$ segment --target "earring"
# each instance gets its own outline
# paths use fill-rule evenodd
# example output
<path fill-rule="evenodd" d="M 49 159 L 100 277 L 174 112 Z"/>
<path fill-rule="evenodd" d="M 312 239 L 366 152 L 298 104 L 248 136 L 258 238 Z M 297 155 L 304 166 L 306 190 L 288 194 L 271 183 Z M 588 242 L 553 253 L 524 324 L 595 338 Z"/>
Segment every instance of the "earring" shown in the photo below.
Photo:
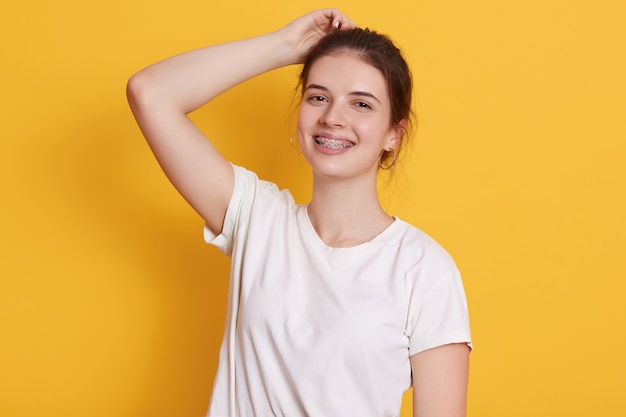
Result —
<path fill-rule="evenodd" d="M 383 149 L 380 153 L 378 159 L 378 163 L 379 167 L 383 170 L 388 170 L 395 164 L 397 156 L 397 155 L 394 147 L 391 151 L 387 151 Z M 381 163 L 381 159 L 385 152 L 392 152 L 393 154 L 393 158 L 391 164 L 385 166 Z"/>
<path fill-rule="evenodd" d="M 293 141 L 293 137 L 297 134 L 295 134 L 291 136 L 289 140 L 291 148 L 297 153 L 302 154 L 302 151 L 297 148 L 294 144 Z"/>

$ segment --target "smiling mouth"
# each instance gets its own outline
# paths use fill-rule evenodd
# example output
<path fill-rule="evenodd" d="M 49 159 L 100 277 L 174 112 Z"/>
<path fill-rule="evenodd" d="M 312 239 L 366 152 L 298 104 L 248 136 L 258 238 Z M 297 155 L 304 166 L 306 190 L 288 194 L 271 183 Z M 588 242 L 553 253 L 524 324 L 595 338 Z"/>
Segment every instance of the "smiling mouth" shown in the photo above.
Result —
<path fill-rule="evenodd" d="M 345 140 L 339 140 L 331 139 L 319 136 L 314 136 L 314 141 L 319 145 L 325 148 L 332 149 L 343 149 L 352 147 L 355 143 Z"/>

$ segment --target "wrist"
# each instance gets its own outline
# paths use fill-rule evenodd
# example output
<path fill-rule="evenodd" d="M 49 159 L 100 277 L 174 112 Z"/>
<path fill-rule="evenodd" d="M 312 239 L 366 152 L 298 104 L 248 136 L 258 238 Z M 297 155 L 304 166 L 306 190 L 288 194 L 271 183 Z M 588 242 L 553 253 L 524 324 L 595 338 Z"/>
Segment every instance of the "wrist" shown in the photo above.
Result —
<path fill-rule="evenodd" d="M 300 51 L 299 52 L 297 43 L 292 40 L 286 28 L 282 28 L 268 34 L 266 35 L 272 38 L 273 52 L 277 60 L 280 61 L 280 66 L 285 66 L 294 65 L 302 63 L 304 53 Z"/>

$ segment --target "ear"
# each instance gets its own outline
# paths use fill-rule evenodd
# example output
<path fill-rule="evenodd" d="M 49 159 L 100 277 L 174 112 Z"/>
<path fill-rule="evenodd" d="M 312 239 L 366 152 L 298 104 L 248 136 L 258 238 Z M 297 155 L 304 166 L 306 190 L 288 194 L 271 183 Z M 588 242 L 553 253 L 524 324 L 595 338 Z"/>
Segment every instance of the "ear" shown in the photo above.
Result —
<path fill-rule="evenodd" d="M 387 145 L 385 148 L 386 151 L 390 151 L 397 147 L 401 143 L 403 135 L 406 133 L 407 123 L 405 119 L 403 119 L 396 125 L 391 129 L 389 139 Z"/>

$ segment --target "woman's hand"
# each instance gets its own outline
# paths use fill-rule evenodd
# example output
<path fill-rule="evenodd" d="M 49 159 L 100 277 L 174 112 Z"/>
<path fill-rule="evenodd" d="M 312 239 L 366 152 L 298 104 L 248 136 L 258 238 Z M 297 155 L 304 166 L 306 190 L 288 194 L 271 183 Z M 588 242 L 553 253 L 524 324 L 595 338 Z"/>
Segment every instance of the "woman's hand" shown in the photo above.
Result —
<path fill-rule="evenodd" d="M 295 64 L 302 63 L 306 55 L 316 44 L 321 38 L 334 30 L 351 29 L 357 27 L 354 23 L 337 9 L 332 8 L 330 9 L 324 9 L 311 12 L 293 21 L 281 29 L 277 31 L 290 48 L 290 63 Z"/>

